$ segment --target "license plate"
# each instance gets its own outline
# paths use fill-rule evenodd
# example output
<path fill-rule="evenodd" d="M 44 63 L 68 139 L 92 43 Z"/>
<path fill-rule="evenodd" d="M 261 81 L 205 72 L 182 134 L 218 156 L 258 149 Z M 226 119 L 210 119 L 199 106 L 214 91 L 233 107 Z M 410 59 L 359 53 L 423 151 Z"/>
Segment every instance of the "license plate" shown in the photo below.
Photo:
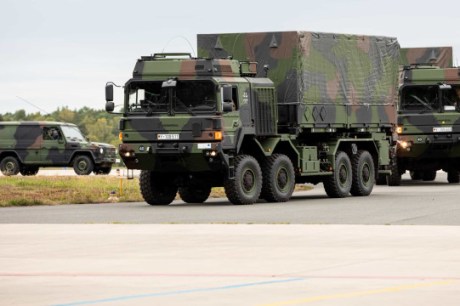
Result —
<path fill-rule="evenodd" d="M 452 127 L 433 127 L 433 132 L 452 132 Z"/>
<path fill-rule="evenodd" d="M 179 134 L 157 134 L 157 140 L 179 140 Z"/>

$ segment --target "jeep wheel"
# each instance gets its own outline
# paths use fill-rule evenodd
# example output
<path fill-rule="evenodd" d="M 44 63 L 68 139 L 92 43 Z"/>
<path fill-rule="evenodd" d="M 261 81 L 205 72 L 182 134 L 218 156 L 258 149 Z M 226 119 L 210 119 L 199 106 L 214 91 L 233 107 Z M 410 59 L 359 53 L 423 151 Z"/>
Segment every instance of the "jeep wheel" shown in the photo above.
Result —
<path fill-rule="evenodd" d="M 375 181 L 375 171 L 373 159 L 371 155 L 368 151 L 358 151 L 358 153 L 353 156 L 352 167 L 352 176 L 353 174 L 352 186 L 350 192 L 353 196 L 368 196 L 372 191 Z"/>
<path fill-rule="evenodd" d="M 141 193 L 145 201 L 150 205 L 167 205 L 171 203 L 174 199 L 176 195 L 178 189 L 176 185 L 174 184 L 172 179 L 167 177 L 158 175 L 151 171 L 146 170 L 142 170 L 141 172 L 139 181 Z"/>
<path fill-rule="evenodd" d="M 325 179 L 323 183 L 325 191 L 329 197 L 334 198 L 342 198 L 348 196 L 351 188 L 352 182 L 352 169 L 350 160 L 347 154 L 342 151 L 338 151 L 336 155 L 335 165 L 333 174 Z"/>
<path fill-rule="evenodd" d="M 261 197 L 268 202 L 286 202 L 291 198 L 295 185 L 295 177 L 294 168 L 290 159 L 286 155 L 280 154 L 274 154 L 266 159 L 263 165 L 263 183 Z"/>
<path fill-rule="evenodd" d="M 208 198 L 210 194 L 211 190 L 211 186 L 208 184 L 204 183 L 201 183 L 197 184 L 193 184 L 189 186 L 181 187 L 179 189 L 179 194 L 182 200 L 187 203 L 201 203 L 205 202 Z"/>
<path fill-rule="evenodd" d="M 3 175 L 8 176 L 16 175 L 18 174 L 20 170 L 20 166 L 19 162 L 16 157 L 11 156 L 7 156 L 1 161 L 0 165 L 0 169 L 3 174 Z"/>
<path fill-rule="evenodd" d="M 92 172 L 94 168 L 94 164 L 92 160 L 88 156 L 82 155 L 78 156 L 74 159 L 74 161 L 73 166 L 74 170 L 77 175 L 88 175 Z"/>
<path fill-rule="evenodd" d="M 39 170 L 39 167 L 37 166 L 22 166 L 19 172 L 24 176 L 33 176 L 37 174 Z"/>
<path fill-rule="evenodd" d="M 235 171 L 235 178 L 226 180 L 224 184 L 225 193 L 230 202 L 237 205 L 246 204 L 253 204 L 258 200 L 262 187 L 262 173 L 258 162 L 254 157 L 247 155 L 242 155 L 235 157 L 234 165 Z"/>

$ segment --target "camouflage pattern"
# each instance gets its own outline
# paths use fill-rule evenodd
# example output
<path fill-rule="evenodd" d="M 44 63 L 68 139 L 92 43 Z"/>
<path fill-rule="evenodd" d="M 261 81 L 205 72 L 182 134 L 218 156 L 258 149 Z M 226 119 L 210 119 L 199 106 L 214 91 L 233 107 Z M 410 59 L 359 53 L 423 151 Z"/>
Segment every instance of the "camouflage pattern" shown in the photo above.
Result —
<path fill-rule="evenodd" d="M 116 148 L 109 144 L 89 142 L 84 138 L 76 125 L 68 123 L 56 122 L 0 122 L 0 168 L 5 175 L 12 174 L 16 174 L 18 171 L 25 175 L 32 175 L 37 173 L 39 167 L 73 166 L 77 156 L 87 156 L 92 163 L 91 168 L 95 173 L 108 174 L 116 158 Z M 81 172 L 85 172 L 88 161 L 85 159 L 80 161 Z M 18 165 L 17 169 L 13 169 L 14 163 L 11 158 L 17 160 Z M 8 169 L 12 170 L 16 173 L 8 173 Z"/>
<path fill-rule="evenodd" d="M 452 47 L 424 47 L 422 48 L 401 48 L 401 60 L 400 64 L 404 66 L 411 65 L 432 65 L 437 66 L 441 68 L 448 68 L 453 66 L 453 51 Z"/>
<path fill-rule="evenodd" d="M 201 34 L 197 35 L 198 47 L 198 55 L 202 57 L 223 58 L 231 57 L 235 59 L 259 62 L 257 76 L 266 76 L 265 67 L 269 66 L 268 77 L 275 83 L 281 115 L 281 124 L 288 124 L 294 120 L 298 121 L 301 126 L 307 128 L 316 128 L 391 127 L 396 121 L 397 74 L 399 59 L 399 44 L 395 38 L 312 32 L 291 32 L 243 33 L 221 34 Z M 299 110 L 292 110 L 294 103 L 298 103 Z M 299 115 L 291 119 L 293 113 Z"/>
<path fill-rule="evenodd" d="M 460 68 L 440 68 L 428 66 L 406 68 L 402 75 L 402 85 L 400 91 L 400 102 L 398 118 L 399 134 L 399 144 L 397 153 L 399 172 L 402 173 L 406 170 L 415 171 L 421 173 L 433 172 L 442 169 L 449 173 L 454 173 L 460 170 Z"/>
<path fill-rule="evenodd" d="M 328 195 L 342 197 L 351 192 L 355 195 L 368 195 L 372 189 L 374 175 L 384 173 L 389 165 L 389 148 L 396 122 L 396 112 L 399 54 L 399 43 L 393 38 L 300 32 L 212 34 L 198 35 L 199 59 L 185 54 L 158 54 L 142 57 L 136 63 L 132 77 L 124 86 L 125 98 L 123 116 L 120 121 L 120 155 L 128 168 L 141 170 L 140 185 L 144 199 L 151 205 L 171 204 L 177 190 L 185 202 L 204 201 L 211 186 L 223 186 L 230 201 L 237 204 L 251 204 L 258 200 L 259 196 L 270 201 L 285 201 L 289 199 L 295 183 L 330 181 Z M 355 172 L 366 170 L 359 174 L 362 185 L 351 189 L 351 157 Z M 113 111 L 113 84 L 106 86 L 106 110 Z M 336 191 L 336 180 L 348 180 L 344 188 Z M 334 175 L 335 166 L 341 167 L 340 175 Z M 192 196 L 196 190 L 201 190 L 200 197 Z M 341 152 L 340 159 L 336 164 L 336 152 Z M 271 68 L 266 76 L 264 64 Z M 261 188 L 263 172 L 265 186 Z"/>

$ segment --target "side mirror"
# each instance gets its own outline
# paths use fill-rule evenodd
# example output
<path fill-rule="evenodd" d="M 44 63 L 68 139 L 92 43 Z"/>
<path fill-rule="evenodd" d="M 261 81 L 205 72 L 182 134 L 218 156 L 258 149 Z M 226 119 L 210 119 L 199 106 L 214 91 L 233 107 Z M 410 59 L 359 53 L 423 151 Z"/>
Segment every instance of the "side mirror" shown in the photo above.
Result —
<path fill-rule="evenodd" d="M 224 86 L 222 87 L 223 93 L 222 91 L 223 98 L 223 102 L 231 102 L 232 100 L 232 87 L 230 86 Z"/>
<path fill-rule="evenodd" d="M 114 102 L 108 101 L 107 100 L 105 107 L 106 112 L 113 112 L 114 110 L 114 106 L 115 108 Z"/>
<path fill-rule="evenodd" d="M 112 84 L 108 84 L 107 86 L 106 84 L 105 91 L 105 98 L 107 102 L 109 102 L 113 101 L 113 86 Z M 106 105 L 106 109 L 107 111 L 107 107 Z M 112 110 L 113 112 L 113 109 Z"/>

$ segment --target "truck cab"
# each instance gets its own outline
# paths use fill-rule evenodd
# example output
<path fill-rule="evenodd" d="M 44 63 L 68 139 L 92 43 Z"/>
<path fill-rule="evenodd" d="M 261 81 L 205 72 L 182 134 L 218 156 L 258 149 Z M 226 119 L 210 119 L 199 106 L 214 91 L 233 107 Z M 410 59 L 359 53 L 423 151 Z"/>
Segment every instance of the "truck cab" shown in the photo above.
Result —
<path fill-rule="evenodd" d="M 401 77 L 400 96 L 400 101 L 398 113 L 398 136 L 397 157 L 398 171 L 396 175 L 400 175 L 409 169 L 412 179 L 430 181 L 435 180 L 437 170 L 443 170 L 448 173 L 448 182 L 453 183 L 459 183 L 460 156 L 460 68 L 440 68 L 436 66 L 422 65 L 404 66 Z"/>

